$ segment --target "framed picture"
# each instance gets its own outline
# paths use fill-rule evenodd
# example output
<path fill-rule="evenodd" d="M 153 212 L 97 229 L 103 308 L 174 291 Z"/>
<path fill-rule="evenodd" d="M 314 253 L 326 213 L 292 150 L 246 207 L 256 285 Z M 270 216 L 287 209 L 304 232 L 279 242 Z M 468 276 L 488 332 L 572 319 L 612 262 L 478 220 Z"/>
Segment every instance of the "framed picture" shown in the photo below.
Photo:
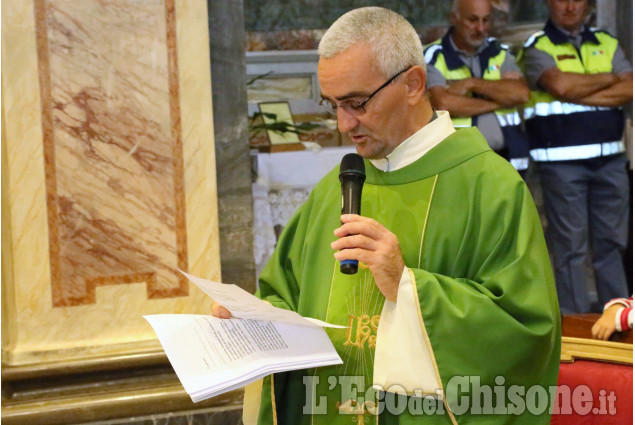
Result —
<path fill-rule="evenodd" d="M 276 145 L 300 143 L 300 140 L 297 133 L 290 131 L 284 131 L 285 124 L 292 126 L 295 125 L 289 104 L 290 103 L 286 102 L 264 102 L 258 104 L 264 123 L 268 125 L 276 123 L 280 123 L 280 131 L 273 129 L 267 129 L 266 131 L 271 145 Z"/>
<path fill-rule="evenodd" d="M 258 104 L 262 102 L 277 102 L 288 101 L 291 109 L 295 115 L 302 114 L 320 114 L 324 112 L 318 103 L 320 99 L 320 89 L 317 77 L 317 66 L 319 59 L 317 50 L 291 50 L 287 51 L 261 51 L 245 52 L 247 78 L 252 82 L 247 86 L 248 106 L 248 113 L 250 117 L 259 110 Z"/>

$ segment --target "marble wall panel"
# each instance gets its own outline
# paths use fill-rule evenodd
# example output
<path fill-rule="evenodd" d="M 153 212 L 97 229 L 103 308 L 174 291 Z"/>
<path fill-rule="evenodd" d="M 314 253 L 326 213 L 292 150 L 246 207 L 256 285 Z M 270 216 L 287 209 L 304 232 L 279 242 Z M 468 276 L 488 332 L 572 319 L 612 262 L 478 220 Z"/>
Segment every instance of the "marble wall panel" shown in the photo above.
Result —
<path fill-rule="evenodd" d="M 2 44 L 3 242 L 3 324 L 3 363 L 16 364 L 63 360 L 91 355 L 158 349 L 157 339 L 141 315 L 157 313 L 208 312 L 210 300 L 176 274 L 175 267 L 209 278 L 220 279 L 207 11 L 205 0 L 129 0 L 125 1 L 9 0 L 2 3 Z"/>
<path fill-rule="evenodd" d="M 186 231 L 183 204 L 183 165 L 175 39 L 174 5 L 172 0 L 157 0 L 134 3 L 76 2 L 69 0 L 48 0 L 35 2 L 36 25 L 43 125 L 53 305 L 57 307 L 95 303 L 96 286 L 146 282 L 150 299 L 188 295 L 188 281 L 174 269 L 187 269 Z"/>

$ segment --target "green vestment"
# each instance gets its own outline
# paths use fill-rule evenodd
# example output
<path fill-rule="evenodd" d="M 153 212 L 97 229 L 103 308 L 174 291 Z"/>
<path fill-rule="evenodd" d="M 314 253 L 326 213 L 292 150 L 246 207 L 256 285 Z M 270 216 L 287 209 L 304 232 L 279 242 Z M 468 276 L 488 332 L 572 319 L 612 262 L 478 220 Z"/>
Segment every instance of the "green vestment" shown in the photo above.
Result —
<path fill-rule="evenodd" d="M 298 424 L 373 424 L 378 423 L 459 424 L 549 424 L 549 409 L 537 416 L 512 398 L 499 399 L 508 415 L 491 415 L 484 404 L 484 415 L 460 402 L 471 395 L 468 387 L 450 387 L 454 377 L 473 377 L 482 386 L 505 388 L 522 385 L 526 391 L 537 384 L 545 395 L 548 387 L 556 385 L 560 350 L 560 321 L 553 276 L 538 214 L 526 185 L 509 163 L 491 151 L 478 131 L 472 128 L 456 131 L 414 163 L 393 172 L 382 172 L 366 161 L 366 178 L 362 198 L 362 215 L 376 219 L 398 237 L 406 266 L 412 271 L 421 313 L 421 327 L 433 356 L 438 382 L 445 392 L 445 402 L 439 402 L 422 414 L 412 409 L 377 412 L 379 396 L 371 390 L 376 333 L 385 297 L 377 290 L 371 273 L 362 266 L 356 276 L 341 275 L 330 244 L 335 238 L 332 231 L 340 225 L 341 191 L 336 168 L 317 184 L 306 203 L 293 216 L 284 229 L 275 252 L 260 277 L 258 295 L 274 305 L 348 328 L 326 330 L 344 363 L 336 366 L 277 374 L 264 380 L 259 417 L 259 423 Z M 394 402 L 412 403 L 416 397 L 400 396 Z M 544 400 L 533 396 L 533 404 Z"/>

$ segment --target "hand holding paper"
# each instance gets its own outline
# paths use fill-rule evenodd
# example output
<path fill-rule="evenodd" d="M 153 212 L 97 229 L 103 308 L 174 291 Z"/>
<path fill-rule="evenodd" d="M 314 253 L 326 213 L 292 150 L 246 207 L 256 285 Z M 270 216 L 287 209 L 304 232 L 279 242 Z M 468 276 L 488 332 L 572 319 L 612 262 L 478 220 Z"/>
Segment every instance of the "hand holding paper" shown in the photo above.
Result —
<path fill-rule="evenodd" d="M 343 363 L 322 326 L 339 327 L 314 319 L 305 318 L 294 312 L 274 307 L 236 286 L 214 282 L 183 273 L 189 279 L 213 299 L 229 308 L 233 315 L 231 319 L 200 315 L 171 314 L 144 316 L 155 331 L 181 383 L 194 402 L 200 401 L 243 386 L 272 373 L 338 364 Z"/>

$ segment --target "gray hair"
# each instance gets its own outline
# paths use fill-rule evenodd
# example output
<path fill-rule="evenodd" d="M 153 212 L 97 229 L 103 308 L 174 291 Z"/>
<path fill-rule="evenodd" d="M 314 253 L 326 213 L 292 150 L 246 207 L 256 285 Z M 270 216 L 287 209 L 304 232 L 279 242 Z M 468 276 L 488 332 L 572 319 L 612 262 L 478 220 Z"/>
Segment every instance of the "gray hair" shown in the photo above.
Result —
<path fill-rule="evenodd" d="M 454 15 L 456 18 L 460 18 L 459 14 L 458 12 L 460 3 L 465 0 L 453 0 L 450 12 L 450 15 Z M 490 9 L 494 9 L 494 4 L 492 0 L 489 1 L 490 5 Z"/>
<path fill-rule="evenodd" d="M 450 13 L 456 15 L 454 16 L 458 15 L 458 7 L 461 0 L 453 0 L 451 8 Z"/>
<path fill-rule="evenodd" d="M 326 32 L 319 43 L 318 51 L 320 58 L 328 59 L 341 53 L 353 45 L 364 42 L 370 46 L 372 55 L 375 59 L 374 67 L 387 78 L 413 65 L 420 65 L 425 69 L 422 44 L 417 33 L 410 23 L 402 16 L 390 10 L 379 7 L 364 7 L 349 11 L 336 20 Z"/>

